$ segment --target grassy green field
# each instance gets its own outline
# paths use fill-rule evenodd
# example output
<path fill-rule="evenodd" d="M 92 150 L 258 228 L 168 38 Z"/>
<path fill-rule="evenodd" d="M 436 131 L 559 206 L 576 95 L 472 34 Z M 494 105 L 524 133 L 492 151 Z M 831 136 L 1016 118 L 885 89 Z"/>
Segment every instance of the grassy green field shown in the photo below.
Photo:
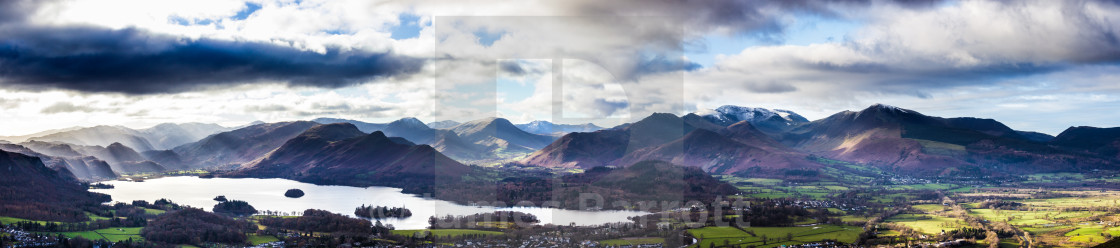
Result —
<path fill-rule="evenodd" d="M 928 213 L 942 211 L 948 207 L 938 204 L 924 204 L 922 205 L 916 205 L 912 206 L 912 208 L 921 210 Z"/>
<path fill-rule="evenodd" d="M 790 245 L 817 242 L 825 240 L 835 240 L 846 243 L 854 242 L 862 231 L 862 227 L 828 225 L 820 225 L 816 226 L 794 227 L 750 227 L 743 230 L 732 227 L 707 227 L 687 230 L 691 235 L 701 239 L 700 243 L 694 245 L 693 247 L 708 247 L 713 244 L 718 246 L 723 244 L 740 245 L 752 245 L 760 247 L 775 247 L 783 244 Z M 784 240 L 791 235 L 794 237 L 792 241 Z M 763 244 L 763 235 L 769 240 Z"/>
<path fill-rule="evenodd" d="M 26 219 L 25 219 L 10 217 L 0 217 L 0 222 L 4 225 L 25 221 L 30 221 Z M 43 224 L 47 223 L 44 221 L 36 221 L 42 224 Z"/>
<path fill-rule="evenodd" d="M 57 234 L 61 234 L 67 237 L 77 237 L 79 236 L 91 240 L 99 240 L 103 239 L 115 242 L 125 241 L 129 239 L 136 241 L 140 241 L 144 239 L 139 235 L 142 228 L 138 227 L 125 228 L 123 227 L 116 227 L 112 228 L 107 228 L 90 231 L 74 232 L 57 232 Z"/>
<path fill-rule="evenodd" d="M 417 232 L 426 231 L 430 231 L 432 235 L 445 237 L 449 236 L 454 237 L 458 236 L 471 234 L 492 235 L 501 235 L 505 233 L 493 231 L 472 230 L 466 229 L 436 229 L 432 230 L 422 229 L 417 230 L 393 230 L 392 233 L 396 235 L 410 236 Z"/>
<path fill-rule="evenodd" d="M 1022 227 L 1021 229 L 1032 234 L 1033 235 L 1038 235 L 1040 234 L 1052 232 L 1064 229 L 1068 229 L 1072 227 L 1068 226 L 1057 225 L 1055 226 L 1050 226 L 1028 227 Z"/>
<path fill-rule="evenodd" d="M 93 221 L 102 220 L 107 220 L 111 218 L 105 217 L 104 217 L 92 214 L 93 213 L 86 212 L 86 216 L 91 220 Z"/>
<path fill-rule="evenodd" d="M 901 214 L 892 217 L 885 220 L 885 222 L 899 224 L 907 226 L 917 231 L 928 234 L 938 234 L 944 231 L 956 230 L 967 226 L 964 222 L 959 219 L 946 217 L 922 214 Z"/>
<path fill-rule="evenodd" d="M 600 245 L 611 246 L 636 245 L 649 244 L 661 244 L 665 242 L 664 238 L 640 237 L 642 238 L 631 238 L 615 239 L 599 241 Z"/>
<path fill-rule="evenodd" d="M 253 245 L 257 245 L 267 243 L 279 241 L 280 240 L 275 237 L 270 235 L 261 235 L 251 234 L 246 236 L 248 237 L 248 242 L 249 242 Z"/>
<path fill-rule="evenodd" d="M 858 216 L 850 215 L 846 215 L 841 217 L 841 221 L 846 222 L 866 222 L 870 220 L 870 217 Z"/>
<path fill-rule="evenodd" d="M 1021 226 L 1029 226 L 1034 225 L 1049 224 L 1054 222 L 1046 219 L 1052 216 L 1059 217 L 1064 215 L 1062 213 L 1046 211 L 1027 211 L 1005 210 L 979 209 L 970 209 L 968 211 L 970 215 L 975 215 L 991 221 L 996 221 L 1005 222 L 1012 225 Z M 1072 214 L 1068 213 L 1064 216 L 1069 216 Z"/>
<path fill-rule="evenodd" d="M 1064 236 L 1070 237 L 1083 236 L 1101 236 L 1106 233 L 1112 236 L 1120 236 L 1120 228 L 1108 228 L 1101 226 L 1092 226 L 1086 227 L 1079 228 L 1064 234 Z"/>
<path fill-rule="evenodd" d="M 1085 196 L 1083 197 L 1072 197 L 1060 198 L 1038 199 L 1022 201 L 1022 203 L 1030 207 L 1051 209 L 1075 207 L 1107 207 L 1120 205 L 1120 199 L 1116 196 Z"/>
<path fill-rule="evenodd" d="M 147 214 L 158 215 L 162 214 L 166 212 L 165 210 L 156 209 L 144 208 L 144 210 Z"/>

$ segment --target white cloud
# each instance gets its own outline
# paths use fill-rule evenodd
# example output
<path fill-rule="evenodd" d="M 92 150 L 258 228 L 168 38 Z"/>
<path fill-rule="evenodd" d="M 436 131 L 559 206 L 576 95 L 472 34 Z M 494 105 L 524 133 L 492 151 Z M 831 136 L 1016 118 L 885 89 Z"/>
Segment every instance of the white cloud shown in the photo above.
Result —
<path fill-rule="evenodd" d="M 746 6 L 732 1 L 683 2 L 677 1 L 391 1 L 269 0 L 200 2 L 102 0 L 52 2 L 31 15 L 32 26 L 88 25 L 118 29 L 132 27 L 184 39 L 210 39 L 263 42 L 323 53 L 329 48 L 381 52 L 431 59 L 421 72 L 338 89 L 308 88 L 281 84 L 243 85 L 181 93 L 137 96 L 53 90 L 34 92 L 4 89 L 3 114 L 22 120 L 4 131 L 15 133 L 90 124 L 150 125 L 160 122 L 204 121 L 233 125 L 255 120 L 275 121 L 313 118 L 318 115 L 369 120 L 388 120 L 408 116 L 460 120 L 499 115 L 495 109 L 518 121 L 551 116 L 551 77 L 528 82 L 536 86 L 529 99 L 508 102 L 491 87 L 497 59 L 584 59 L 610 73 L 612 80 L 579 66 L 564 66 L 570 89 L 590 97 L 576 98 L 565 92 L 565 106 L 591 116 L 609 115 L 625 99 L 630 118 L 640 118 L 651 112 L 678 112 L 726 104 L 734 104 L 794 110 L 812 118 L 882 102 L 941 115 L 995 117 L 1008 120 L 1014 127 L 1035 128 L 1052 132 L 1069 123 L 1043 119 L 1017 118 L 1010 113 L 1038 116 L 1075 113 L 1091 108 L 1114 110 L 1119 92 L 1116 66 L 1095 64 L 1120 60 L 1120 9 L 1114 4 L 1092 1 L 963 1 L 920 7 L 875 0 L 867 4 L 806 1 L 775 1 Z M 800 46 L 761 46 L 744 48 L 740 53 L 721 56 L 714 67 L 688 72 L 645 72 L 639 66 L 655 54 L 677 59 L 689 40 L 712 33 L 758 37 L 780 32 L 795 13 L 856 20 L 867 25 L 842 41 Z M 423 24 L 418 37 L 396 41 L 389 36 L 403 13 L 416 13 Z M 481 44 L 473 32 L 481 30 L 504 34 L 490 46 Z M 1083 114 L 1066 114 L 1062 117 L 1095 125 L 1117 125 Z M 251 3 L 262 6 L 242 21 L 232 17 Z M 70 104 L 83 110 L 42 112 L 56 104 Z M 554 16 L 597 16 L 606 18 L 567 18 Z M 622 90 L 605 88 L 603 83 L 617 84 Z M 175 20 L 185 20 L 195 25 L 182 25 Z"/>

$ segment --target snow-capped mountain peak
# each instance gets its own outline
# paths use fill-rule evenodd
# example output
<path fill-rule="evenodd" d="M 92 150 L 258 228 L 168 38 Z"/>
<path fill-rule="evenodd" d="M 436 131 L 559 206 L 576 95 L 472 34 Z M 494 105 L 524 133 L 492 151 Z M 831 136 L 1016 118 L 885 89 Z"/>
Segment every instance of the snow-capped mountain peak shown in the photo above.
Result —
<path fill-rule="evenodd" d="M 393 122 L 391 124 L 395 123 L 399 125 L 401 125 L 413 127 L 419 127 L 421 126 L 426 127 L 428 126 L 421 121 L 415 118 L 411 117 L 406 117 Z"/>
<path fill-rule="evenodd" d="M 717 119 L 735 122 L 742 121 L 747 121 L 753 124 L 770 119 L 776 116 L 786 121 L 790 125 L 808 121 L 805 118 L 791 111 L 778 109 L 772 110 L 764 108 L 758 108 L 729 105 L 724 105 L 712 111 L 716 115 L 710 115 Z"/>
<path fill-rule="evenodd" d="M 713 123 L 724 126 L 728 126 L 741 121 L 745 121 L 763 130 L 774 132 L 781 131 L 800 124 L 809 122 L 807 119 L 794 112 L 787 110 L 759 108 L 729 105 L 726 105 L 713 109 L 697 111 L 696 114 Z"/>

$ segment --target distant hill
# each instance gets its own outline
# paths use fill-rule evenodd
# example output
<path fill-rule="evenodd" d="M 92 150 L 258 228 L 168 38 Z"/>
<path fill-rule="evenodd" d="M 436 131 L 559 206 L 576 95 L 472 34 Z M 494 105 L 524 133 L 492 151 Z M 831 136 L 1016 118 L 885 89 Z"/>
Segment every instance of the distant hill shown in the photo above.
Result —
<path fill-rule="evenodd" d="M 617 160 L 630 153 L 645 148 L 664 144 L 679 139 L 689 132 L 697 129 L 696 125 L 705 126 L 701 123 L 692 122 L 691 124 L 684 119 L 671 114 L 657 113 L 629 125 L 587 133 L 570 133 L 541 149 L 531 154 L 520 162 L 525 164 L 548 167 L 581 168 L 590 168 L 598 166 L 611 166 L 616 165 Z M 707 126 L 715 126 L 708 122 Z"/>
<path fill-rule="evenodd" d="M 529 133 L 518 128 L 505 118 L 486 118 L 460 124 L 450 129 L 453 132 L 463 141 L 483 147 L 488 157 L 493 158 L 510 158 L 519 156 L 530 153 L 546 146 L 556 138 L 553 137 Z M 445 141 L 440 144 L 448 142 Z"/>
<path fill-rule="evenodd" d="M 434 128 L 415 118 L 407 117 L 385 124 L 377 124 L 343 119 L 325 118 L 317 118 L 315 122 L 327 124 L 334 123 L 347 123 L 354 124 L 360 130 L 367 133 L 377 131 L 383 132 L 387 136 L 399 140 L 403 144 L 411 143 L 431 146 L 440 152 L 456 160 L 470 162 L 493 162 L 525 155 L 544 147 L 556 137 L 535 134 L 523 131 L 505 119 L 499 118 L 488 118 L 462 123 L 451 121 L 445 121 L 433 123 L 440 128 Z"/>
<path fill-rule="evenodd" d="M 371 123 L 353 120 L 336 118 L 317 118 L 311 121 L 322 124 L 345 123 L 349 123 L 355 125 L 361 132 L 368 133 L 385 129 L 386 124 L 380 123 Z"/>
<path fill-rule="evenodd" d="M 145 129 L 136 130 L 120 126 L 99 126 L 84 128 L 73 128 L 47 131 L 29 135 L 19 139 L 12 139 L 27 145 L 34 150 L 43 150 L 42 153 L 58 157 L 94 156 L 115 166 L 131 162 L 137 162 L 125 167 L 145 167 L 136 171 L 149 171 L 159 169 L 163 167 L 149 163 L 140 163 L 148 159 L 133 156 L 125 158 L 118 157 L 123 150 L 119 147 L 113 147 L 114 144 L 122 145 L 135 153 L 169 149 L 184 144 L 197 141 L 209 135 L 231 129 L 214 124 L 192 123 L 176 124 L 172 123 L 164 123 Z M 116 149 L 113 154 L 103 149 Z"/>
<path fill-rule="evenodd" d="M 779 133 L 787 131 L 799 125 L 804 124 L 809 122 L 806 118 L 796 113 L 787 110 L 744 107 L 731 105 L 725 105 L 715 109 L 698 111 L 696 114 L 715 124 L 723 126 L 729 126 L 739 122 L 746 121 L 761 131 L 768 133 Z"/>
<path fill-rule="evenodd" d="M 145 138 L 145 134 L 139 131 L 120 126 L 94 126 L 96 127 L 83 128 L 69 131 L 54 133 L 42 136 L 30 138 L 30 140 L 53 142 L 60 142 L 78 145 L 93 146 L 108 146 L 114 143 L 120 143 L 140 151 L 146 151 L 155 149 L 153 145 Z"/>
<path fill-rule="evenodd" d="M 403 118 L 392 122 L 386 125 L 382 130 L 387 136 L 394 137 L 401 137 L 417 144 L 429 144 L 433 143 L 436 135 L 436 130 L 429 127 L 419 120 L 415 118 Z"/>
<path fill-rule="evenodd" d="M 435 142 L 436 130 L 426 125 L 421 121 L 415 118 L 407 117 L 388 123 L 370 123 L 352 120 L 332 118 L 318 118 L 312 121 L 322 124 L 345 123 L 353 124 L 362 132 L 367 134 L 372 132 L 381 131 L 390 137 L 399 137 L 407 140 L 410 142 L 418 144 L 430 144 Z"/>
<path fill-rule="evenodd" d="M 806 155 L 783 145 L 756 129 L 748 121 L 742 121 L 729 127 L 715 131 L 704 129 L 696 129 L 679 139 L 660 145 L 632 152 L 621 158 L 619 164 L 628 164 L 648 160 L 661 160 L 683 165 L 698 167 L 704 171 L 716 174 L 739 174 L 748 172 L 771 171 L 778 169 L 820 169 L 821 165 L 806 159 Z"/>
<path fill-rule="evenodd" d="M 353 125 L 343 124 L 329 124 L 312 128 L 287 141 L 279 148 L 258 160 L 246 164 L 243 169 L 230 173 L 229 176 L 250 177 L 271 177 L 286 178 L 314 183 L 359 186 L 388 186 L 404 188 L 410 192 L 429 192 L 437 177 L 455 178 L 470 171 L 469 168 L 443 155 L 429 145 L 411 145 L 396 143 L 380 131 L 369 134 L 351 135 L 361 133 Z"/>
<path fill-rule="evenodd" d="M 98 146 L 87 146 L 56 142 L 29 141 L 19 144 L 32 150 L 49 156 L 62 158 L 72 162 L 72 166 L 80 163 L 74 160 L 82 160 L 88 166 L 94 166 L 98 168 L 89 168 L 92 170 L 96 170 L 98 174 L 105 175 L 101 170 L 100 166 L 104 163 L 110 166 L 114 174 L 125 174 L 151 172 L 161 172 L 170 169 L 163 165 L 150 160 L 133 149 L 120 143 L 113 143 L 106 147 Z"/>
<path fill-rule="evenodd" d="M 527 132 L 540 135 L 554 135 L 559 136 L 567 133 L 576 132 L 591 132 L 603 129 L 603 128 L 590 123 L 574 125 L 575 124 L 557 124 L 547 121 L 541 121 L 534 121 L 524 124 L 518 124 L 515 126 Z"/>
<path fill-rule="evenodd" d="M 212 134 L 233 130 L 233 128 L 224 127 L 216 124 L 200 123 L 164 123 L 149 128 L 137 130 L 152 144 L 154 150 L 164 150 L 171 149 L 178 146 L 200 140 Z"/>
<path fill-rule="evenodd" d="M 1050 141 L 1050 144 L 1066 149 L 1077 151 L 1091 152 L 1095 154 L 1120 160 L 1120 127 L 1108 128 L 1087 127 L 1083 126 L 1081 127 L 1071 127 L 1066 130 Z"/>
<path fill-rule="evenodd" d="M 1029 171 L 1050 171 L 1079 170 L 1110 165 L 1111 161 L 1099 159 L 1062 151 L 1033 140 L 995 120 L 974 118 L 944 118 L 927 116 L 915 111 L 884 105 L 874 105 L 858 112 L 846 111 L 798 127 L 785 134 L 784 142 L 802 151 L 834 159 L 874 165 L 890 169 L 930 173 L 949 173 L 962 170 L 1007 171 L 1012 168 Z"/>
<path fill-rule="evenodd" d="M 1043 133 L 1030 131 L 1015 131 L 1020 135 L 1028 140 L 1041 143 L 1045 143 L 1049 142 L 1055 138 L 1055 136 Z"/>
<path fill-rule="evenodd" d="M 318 124 L 310 121 L 297 121 L 293 122 L 267 123 L 250 126 L 209 136 L 197 142 L 187 144 L 171 149 L 179 156 L 183 167 L 192 168 L 232 168 L 254 160 L 279 147 L 289 140 Z"/>
<path fill-rule="evenodd" d="M 744 172 L 749 170 L 814 169 L 821 167 L 817 163 L 806 160 L 807 156 L 781 144 L 755 128 L 747 120 L 724 128 L 692 113 L 681 118 L 670 114 L 654 114 L 642 120 L 623 127 L 587 133 L 571 133 L 521 161 L 526 164 L 550 167 L 590 168 L 597 166 L 624 166 L 648 160 L 660 160 L 697 168 L 710 173 L 725 174 Z"/>
<path fill-rule="evenodd" d="M 69 128 L 58 129 L 54 129 L 33 133 L 24 135 L 10 136 L 0 136 L 0 140 L 6 141 L 9 143 L 21 143 L 26 141 L 31 138 L 44 136 L 51 134 L 76 130 L 84 127 L 71 127 Z"/>
<path fill-rule="evenodd" d="M 71 174 L 78 179 L 88 181 L 103 179 L 111 179 L 117 176 L 106 162 L 91 156 L 76 156 L 66 157 L 52 156 L 40 153 L 18 144 L 0 144 L 0 150 L 39 158 L 43 161 L 44 165 L 57 171 L 63 174 Z"/>
<path fill-rule="evenodd" d="M 435 129 L 448 129 L 458 125 L 462 123 L 451 120 L 445 120 L 443 121 L 438 121 L 430 123 L 428 123 L 428 126 Z"/>

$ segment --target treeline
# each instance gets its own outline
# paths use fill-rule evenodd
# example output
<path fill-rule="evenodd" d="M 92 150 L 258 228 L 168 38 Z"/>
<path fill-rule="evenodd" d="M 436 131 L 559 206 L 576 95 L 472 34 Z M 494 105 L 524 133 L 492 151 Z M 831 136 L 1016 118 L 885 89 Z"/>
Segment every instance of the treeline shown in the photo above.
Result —
<path fill-rule="evenodd" d="M 481 203 L 498 206 L 514 206 L 529 203 L 538 206 L 545 205 L 565 209 L 581 209 L 586 207 L 615 210 L 631 209 L 640 204 L 647 203 L 700 201 L 711 202 L 718 197 L 734 194 L 740 192 L 736 187 L 714 178 L 699 168 L 681 166 L 659 161 L 644 161 L 624 168 L 595 167 L 587 170 L 583 173 L 568 174 L 558 178 L 550 175 L 518 175 L 509 177 L 497 182 L 474 182 L 458 184 L 440 188 L 438 198 L 465 204 L 478 203 L 480 199 L 492 199 L 495 201 Z M 653 204 L 651 211 L 666 210 L 658 208 L 661 204 Z M 582 195 L 592 195 L 594 199 L 583 199 Z"/>
<path fill-rule="evenodd" d="M 0 203 L 0 216 L 17 217 L 15 218 L 31 219 L 49 221 L 77 222 L 89 220 L 82 208 L 43 203 L 23 202 L 24 203 L 8 205 Z"/>
<path fill-rule="evenodd" d="M 412 213 L 409 209 L 402 207 L 401 208 L 393 207 L 391 208 L 383 206 L 367 206 L 363 204 L 363 205 L 355 209 L 354 215 L 362 217 L 378 219 L 385 218 L 404 218 L 411 217 Z"/>
<path fill-rule="evenodd" d="M 511 227 L 527 227 L 541 222 L 535 215 L 521 212 L 505 211 L 497 211 L 490 213 L 484 213 L 462 216 L 454 216 L 450 215 L 440 218 L 433 216 L 429 218 L 429 225 L 431 229 L 491 229 L 496 228 L 493 226 L 480 226 L 479 223 L 512 223 Z"/>
<path fill-rule="evenodd" d="M 985 201 L 980 203 L 979 207 L 984 208 L 1004 210 L 1016 210 L 1025 205 L 1019 202 L 1007 201 L 997 200 L 995 201 Z"/>
<path fill-rule="evenodd" d="M 248 203 L 244 201 L 238 200 L 221 201 L 213 207 L 212 211 L 215 213 L 228 215 L 235 216 L 245 216 L 255 214 L 258 212 L 255 208 Z"/>
<path fill-rule="evenodd" d="M 238 220 L 207 212 L 201 209 L 193 208 L 187 208 L 180 210 L 166 213 L 155 218 L 141 231 L 141 235 L 148 241 L 167 244 L 189 244 L 200 246 L 205 243 L 211 243 L 242 244 L 246 242 L 247 237 L 245 233 L 256 230 L 256 226 L 248 221 Z"/>
<path fill-rule="evenodd" d="M 118 203 L 110 207 L 105 207 L 96 212 L 101 217 L 108 218 L 94 221 L 76 222 L 52 222 L 30 221 L 21 221 L 12 224 L 26 231 L 39 232 L 63 232 L 86 231 L 114 227 L 142 227 L 146 225 L 148 219 L 155 216 L 149 213 L 142 208 L 123 203 Z"/>
<path fill-rule="evenodd" d="M 138 217 L 128 217 L 126 218 L 114 218 L 106 220 L 91 221 L 85 222 L 51 222 L 29 221 L 21 221 L 12 224 L 25 231 L 40 232 L 67 232 L 86 231 L 114 227 L 143 227 L 146 223 L 146 219 Z"/>
<path fill-rule="evenodd" d="M 152 203 L 148 203 L 147 201 L 141 200 L 136 200 L 132 202 L 132 206 L 154 209 L 169 211 L 181 210 L 183 207 L 165 198 L 161 198 Z"/>
<path fill-rule="evenodd" d="M 292 218 L 267 217 L 260 220 L 260 223 L 266 226 L 305 232 L 325 232 L 338 233 L 367 234 L 373 231 L 370 221 L 362 219 L 357 219 L 323 210 L 309 209 L 304 211 L 303 216 Z"/>
<path fill-rule="evenodd" d="M 989 234 L 996 234 L 1000 238 L 1014 237 L 1016 233 L 1012 231 L 1002 230 L 988 231 L 981 228 L 972 228 L 966 227 L 963 228 L 946 232 L 945 235 L 948 239 L 971 239 L 982 240 L 987 239 Z"/>
<path fill-rule="evenodd" d="M 110 184 L 99 183 L 95 183 L 93 184 L 89 184 L 89 188 L 92 189 L 111 189 L 115 188 L 115 186 Z"/>

